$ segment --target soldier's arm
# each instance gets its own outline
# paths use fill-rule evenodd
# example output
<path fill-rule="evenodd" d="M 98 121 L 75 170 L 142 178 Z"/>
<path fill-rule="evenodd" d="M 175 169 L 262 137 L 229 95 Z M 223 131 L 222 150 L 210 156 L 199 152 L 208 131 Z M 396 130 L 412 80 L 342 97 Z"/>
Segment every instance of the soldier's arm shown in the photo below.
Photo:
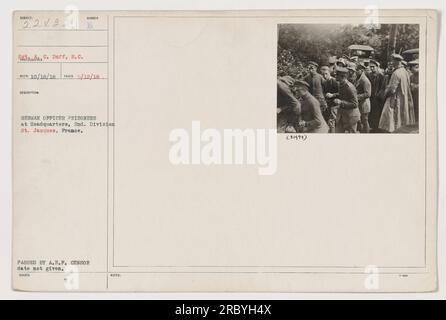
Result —
<path fill-rule="evenodd" d="M 395 94 L 397 89 L 400 82 L 400 79 L 396 72 L 394 72 L 391 77 L 386 89 L 385 96 L 387 97 L 391 96 Z"/>
<path fill-rule="evenodd" d="M 314 103 L 310 105 L 310 110 L 312 117 L 313 120 L 306 121 L 305 123 L 305 127 L 304 131 L 310 131 L 317 128 L 321 126 L 322 122 L 321 123 L 320 117 L 317 116 L 320 111 L 320 107 L 318 103 Z"/>
<path fill-rule="evenodd" d="M 341 100 L 341 102 L 340 106 L 345 109 L 353 109 L 358 107 L 358 100 L 356 90 L 351 89 L 348 91 L 348 95 L 345 100 Z"/>
<path fill-rule="evenodd" d="M 360 94 L 358 94 L 358 101 L 361 102 L 365 100 L 371 96 L 371 83 L 368 81 L 364 81 L 363 83 L 364 89 L 364 93 Z"/>

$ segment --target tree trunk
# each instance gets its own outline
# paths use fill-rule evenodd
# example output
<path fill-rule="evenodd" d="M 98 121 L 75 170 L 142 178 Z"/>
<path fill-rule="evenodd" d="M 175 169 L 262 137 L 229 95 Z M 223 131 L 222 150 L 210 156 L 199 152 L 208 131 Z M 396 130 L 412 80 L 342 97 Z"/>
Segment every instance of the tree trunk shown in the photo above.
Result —
<path fill-rule="evenodd" d="M 396 44 L 398 32 L 398 25 L 396 24 L 392 24 L 391 27 L 389 39 L 389 41 L 387 53 L 388 61 L 390 61 L 390 59 L 391 55 L 395 53 L 396 48 Z"/>

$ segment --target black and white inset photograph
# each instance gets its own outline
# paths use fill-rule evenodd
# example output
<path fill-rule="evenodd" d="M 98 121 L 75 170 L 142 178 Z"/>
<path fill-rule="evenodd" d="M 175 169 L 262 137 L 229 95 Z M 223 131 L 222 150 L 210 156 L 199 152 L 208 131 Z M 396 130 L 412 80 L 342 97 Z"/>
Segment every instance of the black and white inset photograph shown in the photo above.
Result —
<path fill-rule="evenodd" d="M 418 24 L 391 24 L 369 25 L 347 24 L 279 24 L 278 29 L 277 85 L 277 133 L 356 133 L 360 134 L 373 133 L 419 133 L 419 47 L 420 29 Z"/>

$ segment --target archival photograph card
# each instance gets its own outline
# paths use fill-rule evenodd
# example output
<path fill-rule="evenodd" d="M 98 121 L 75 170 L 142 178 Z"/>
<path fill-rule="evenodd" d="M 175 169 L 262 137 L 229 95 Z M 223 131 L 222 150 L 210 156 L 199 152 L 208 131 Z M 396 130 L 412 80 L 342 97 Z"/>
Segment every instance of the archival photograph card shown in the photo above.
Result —
<path fill-rule="evenodd" d="M 173 292 L 429 292 L 437 290 L 437 69 L 438 15 L 434 10 L 366 10 L 220 11 L 15 11 L 13 17 L 13 289 L 23 291 L 86 292 L 90 291 Z"/>

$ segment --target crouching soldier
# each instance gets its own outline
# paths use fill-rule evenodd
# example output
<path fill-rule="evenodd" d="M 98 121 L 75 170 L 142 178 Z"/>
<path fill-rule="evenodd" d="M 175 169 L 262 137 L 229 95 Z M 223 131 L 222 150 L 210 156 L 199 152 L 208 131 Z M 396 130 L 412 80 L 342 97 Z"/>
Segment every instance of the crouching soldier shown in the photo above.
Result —
<path fill-rule="evenodd" d="M 282 77 L 277 80 L 277 129 L 278 133 L 293 132 L 297 132 L 298 128 L 298 124 L 300 119 L 300 104 L 293 94 L 290 88 L 293 82 L 292 77 Z"/>
<path fill-rule="evenodd" d="M 300 100 L 301 106 L 301 119 L 299 122 L 299 132 L 312 133 L 328 133 L 329 129 L 323 117 L 321 110 L 319 101 L 309 92 L 310 86 L 306 81 L 296 80 L 294 84 L 296 90 L 296 94 Z"/>

